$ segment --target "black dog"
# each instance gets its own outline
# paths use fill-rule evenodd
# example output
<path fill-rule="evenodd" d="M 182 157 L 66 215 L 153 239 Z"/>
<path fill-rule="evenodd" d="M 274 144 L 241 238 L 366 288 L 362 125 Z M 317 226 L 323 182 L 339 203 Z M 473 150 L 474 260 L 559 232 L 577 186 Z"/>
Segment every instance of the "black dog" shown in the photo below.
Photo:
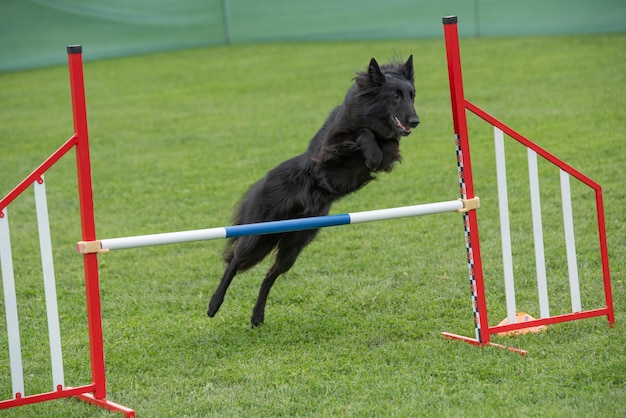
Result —
<path fill-rule="evenodd" d="M 415 93 L 412 54 L 406 63 L 393 63 L 380 67 L 373 57 L 367 71 L 357 73 L 354 83 L 348 91 L 343 104 L 333 110 L 322 127 L 312 139 L 306 152 L 282 163 L 249 189 L 240 202 L 233 221 L 236 225 L 269 221 L 327 215 L 333 202 L 369 183 L 378 171 L 390 172 L 401 158 L 399 144 L 401 136 L 407 136 L 420 122 L 414 108 Z M 223 255 L 227 266 L 220 283 L 210 301 L 207 314 L 211 317 L 215 315 L 223 302 L 227 290 L 235 275 L 254 266 L 276 248 L 275 262 L 264 278 L 251 318 L 253 328 L 263 323 L 267 297 L 277 277 L 291 268 L 300 253 L 315 237 L 319 229 L 304 231 L 232 238 L 228 241 Z"/>

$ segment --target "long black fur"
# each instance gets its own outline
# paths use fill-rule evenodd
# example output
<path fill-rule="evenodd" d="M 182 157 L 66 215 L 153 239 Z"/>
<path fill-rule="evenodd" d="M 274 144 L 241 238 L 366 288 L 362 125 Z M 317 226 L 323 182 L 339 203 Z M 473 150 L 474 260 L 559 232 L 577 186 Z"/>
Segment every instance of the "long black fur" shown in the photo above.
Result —
<path fill-rule="evenodd" d="M 409 135 L 419 122 L 414 106 L 415 93 L 412 54 L 405 63 L 395 62 L 380 67 L 373 57 L 366 71 L 358 72 L 342 104 L 333 110 L 304 153 L 286 161 L 267 173 L 265 177 L 252 186 L 240 201 L 233 221 L 237 225 L 260 222 L 327 215 L 333 202 L 369 183 L 378 172 L 390 172 L 401 159 L 399 144 L 401 137 Z M 303 248 L 314 239 L 319 229 L 295 232 L 234 238 L 228 240 L 224 253 L 224 259 L 227 265 L 220 282 L 210 301 L 207 314 L 211 317 L 215 315 L 223 302 L 227 290 L 235 275 L 256 265 L 276 248 L 275 261 L 263 280 L 251 318 L 253 328 L 263 323 L 267 297 L 277 277 L 292 267 Z"/>

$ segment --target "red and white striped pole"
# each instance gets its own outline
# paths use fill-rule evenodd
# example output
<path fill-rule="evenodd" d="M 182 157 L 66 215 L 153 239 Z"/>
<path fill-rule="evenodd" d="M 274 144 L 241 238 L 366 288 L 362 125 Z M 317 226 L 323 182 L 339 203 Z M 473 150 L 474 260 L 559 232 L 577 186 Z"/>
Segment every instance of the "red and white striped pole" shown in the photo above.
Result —
<path fill-rule="evenodd" d="M 460 193 L 462 199 L 470 199 L 475 197 L 470 154 L 463 85 L 458 37 L 457 16 L 449 16 L 443 18 L 451 100 L 454 131 L 456 144 Z M 464 222 L 468 267 L 476 335 L 476 340 L 445 333 L 443 334 L 453 338 L 462 339 L 477 345 L 489 344 L 489 333 L 484 331 L 488 329 L 488 322 L 479 239 L 477 217 L 476 211 L 470 211 L 465 213 L 463 218 Z"/>
<path fill-rule="evenodd" d="M 76 142 L 76 153 L 80 214 L 83 240 L 96 240 L 96 235 L 89 145 L 82 57 L 82 47 L 77 45 L 67 47 L 74 125 L 74 138 Z M 94 387 L 92 393 L 84 393 L 77 396 L 81 399 L 109 410 L 125 413 L 125 417 L 135 417 L 133 410 L 106 400 L 106 385 L 100 292 L 97 253 L 83 254 L 84 260 L 84 266 L 86 293 L 92 379 Z"/>
<path fill-rule="evenodd" d="M 96 239 L 94 212 L 88 134 L 81 46 L 68 46 L 67 48 L 73 113 L 76 151 L 79 198 L 82 233 L 83 239 Z M 91 358 L 92 379 L 95 386 L 94 397 L 98 399 L 106 397 L 106 386 L 102 326 L 97 254 L 89 254 L 84 256 L 84 265 Z"/>

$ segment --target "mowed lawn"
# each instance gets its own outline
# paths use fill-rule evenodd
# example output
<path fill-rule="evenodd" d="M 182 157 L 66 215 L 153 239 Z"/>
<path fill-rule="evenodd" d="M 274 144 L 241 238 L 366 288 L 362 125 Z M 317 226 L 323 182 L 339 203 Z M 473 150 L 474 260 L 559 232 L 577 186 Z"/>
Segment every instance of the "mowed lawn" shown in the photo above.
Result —
<path fill-rule="evenodd" d="M 293 269 L 278 280 L 270 296 L 264 326 L 251 330 L 249 319 L 258 288 L 271 260 L 236 278 L 218 315 L 210 320 L 204 312 L 223 270 L 221 240 L 119 251 L 99 255 L 108 391 L 109 399 L 135 409 L 139 417 L 272 416 L 577 416 L 626 417 L 626 222 L 626 110 L 626 35 L 462 39 L 461 50 L 467 98 L 603 185 L 616 321 L 612 329 L 604 317 L 551 326 L 542 334 L 493 338 L 499 343 L 531 351 L 526 357 L 494 348 L 479 348 L 441 337 L 441 330 L 474 336 L 461 216 L 448 214 L 325 229 L 303 253 Z M 341 102 L 355 72 L 365 68 L 372 56 L 381 62 L 414 54 L 419 127 L 401 143 L 404 162 L 362 190 L 335 204 L 332 214 L 457 199 L 458 186 L 444 44 L 440 39 L 373 42 L 295 43 L 218 47 L 84 63 L 98 236 L 105 238 L 229 225 L 232 208 L 249 186 L 277 164 L 303 151 L 332 108 Z M 0 195 L 5 195 L 73 133 L 66 66 L 0 74 Z M 82 260 L 74 248 L 80 236 L 74 157 L 70 154 L 46 174 L 67 387 L 90 383 Z M 33 195 L 31 189 L 9 208 L 27 395 L 52 390 L 51 371 Z M 492 127 L 470 116 L 470 134 L 477 192 L 484 206 L 479 211 L 490 325 L 505 318 Z M 518 310 L 539 317 L 525 150 L 508 138 L 506 151 Z M 557 170 L 543 160 L 539 164 L 551 314 L 571 312 Z M 572 189 L 583 309 L 603 307 L 593 193 L 575 180 Z M 72 398 L 3 411 L 2 417 L 113 416 Z M 0 399 L 11 399 L 11 381 L 4 319 L 0 323 Z"/>

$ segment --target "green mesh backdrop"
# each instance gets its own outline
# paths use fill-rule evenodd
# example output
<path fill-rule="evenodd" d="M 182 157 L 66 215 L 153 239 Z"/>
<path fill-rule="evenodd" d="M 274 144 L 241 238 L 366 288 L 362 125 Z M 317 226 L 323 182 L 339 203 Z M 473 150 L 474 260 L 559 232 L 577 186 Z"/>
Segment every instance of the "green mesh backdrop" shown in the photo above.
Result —
<path fill-rule="evenodd" d="M 82 43 L 86 60 L 212 44 L 310 40 L 354 40 L 435 37 L 442 37 L 441 16 L 453 14 L 459 15 L 461 36 L 597 33 L 626 31 L 626 0 L 331 0 L 0 0 L 0 72 L 62 63 L 66 62 L 65 45 Z"/>

